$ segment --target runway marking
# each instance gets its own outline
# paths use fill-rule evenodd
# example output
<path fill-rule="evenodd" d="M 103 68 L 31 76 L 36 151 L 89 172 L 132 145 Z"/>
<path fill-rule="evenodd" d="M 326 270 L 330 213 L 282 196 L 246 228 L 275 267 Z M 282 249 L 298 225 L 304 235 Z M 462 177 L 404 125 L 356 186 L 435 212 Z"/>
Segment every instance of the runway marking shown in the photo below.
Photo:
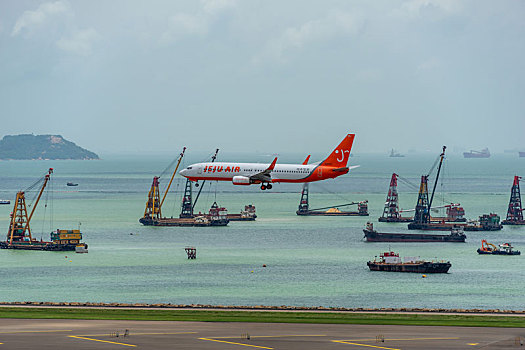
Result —
<path fill-rule="evenodd" d="M 263 336 L 250 336 L 250 338 L 270 338 L 289 337 L 324 337 L 327 335 L 265 335 Z M 239 336 L 224 336 L 220 337 L 214 337 L 214 339 L 221 339 L 236 338 Z"/>
<path fill-rule="evenodd" d="M 126 346 L 133 347 L 137 347 L 137 345 L 122 343 L 109 341 L 101 340 L 90 338 L 78 336 L 70 336 L 68 337 L 74 338 L 88 340 L 100 342 L 114 344 Z"/>
<path fill-rule="evenodd" d="M 131 334 L 136 335 L 168 335 L 187 334 L 196 334 L 199 332 L 182 332 L 164 333 L 160 332 L 154 333 L 138 333 L 132 332 L 134 333 L 130 333 L 131 336 Z M 103 333 L 105 334 L 83 334 L 78 336 L 88 337 L 105 336 L 106 336 L 109 334 L 107 333 Z"/>
<path fill-rule="evenodd" d="M 392 341 L 403 341 L 422 340 L 454 340 L 461 339 L 458 337 L 428 337 L 426 338 L 385 338 L 385 340 Z M 349 342 L 356 341 L 376 341 L 375 337 L 374 339 L 356 339 L 340 340 L 343 341 L 351 341 Z"/>
<path fill-rule="evenodd" d="M 268 349 L 273 350 L 274 348 L 253 345 L 240 343 L 226 341 L 214 339 L 208 338 L 199 338 L 197 339 L 204 340 L 218 342 L 224 343 L 237 345 L 251 347 L 259 348 L 264 349 Z"/>
<path fill-rule="evenodd" d="M 72 332 L 72 330 L 43 330 L 41 331 L 20 331 L 4 332 L 0 332 L 0 334 L 8 334 L 25 333 L 42 333 L 59 332 Z"/>
<path fill-rule="evenodd" d="M 365 344 L 356 343 L 352 342 L 336 340 L 332 340 L 332 342 L 345 344 L 361 346 L 365 347 L 369 347 L 381 349 L 394 350 L 402 350 L 400 349 L 392 348 L 377 346 Z"/>

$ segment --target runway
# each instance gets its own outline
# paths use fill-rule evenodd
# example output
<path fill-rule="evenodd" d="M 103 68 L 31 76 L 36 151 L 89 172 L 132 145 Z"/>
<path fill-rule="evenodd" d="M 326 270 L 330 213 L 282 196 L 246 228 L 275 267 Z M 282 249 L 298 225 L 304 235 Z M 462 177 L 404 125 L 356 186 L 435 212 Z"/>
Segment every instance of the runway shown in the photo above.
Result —
<path fill-rule="evenodd" d="M 62 320 L 26 319 L 0 319 L 0 349 L 122 349 L 129 348 L 152 349 L 208 349 L 212 350 L 231 349 L 295 349 L 300 350 L 335 349 L 385 349 L 389 350 L 436 349 L 524 349 L 525 328 L 453 327 L 374 325 L 253 323 L 189 322 L 167 321 Z"/>

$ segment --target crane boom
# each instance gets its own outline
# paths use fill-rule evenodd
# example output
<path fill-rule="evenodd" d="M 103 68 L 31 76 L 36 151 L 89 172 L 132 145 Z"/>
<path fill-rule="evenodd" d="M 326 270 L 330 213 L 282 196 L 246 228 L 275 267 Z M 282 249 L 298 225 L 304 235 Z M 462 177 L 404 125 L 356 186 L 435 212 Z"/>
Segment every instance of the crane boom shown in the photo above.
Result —
<path fill-rule="evenodd" d="M 41 188 L 35 203 L 29 216 L 26 224 L 24 228 L 24 231 L 29 228 L 29 224 L 36 208 L 47 184 L 50 179 L 50 176 L 53 172 L 53 168 L 49 168 L 48 172 L 49 173 L 45 175 L 44 181 Z"/>
<path fill-rule="evenodd" d="M 160 203 L 159 208 L 160 209 L 161 208 L 169 190 L 171 186 L 173 180 L 176 174 L 183 157 L 186 149 L 186 147 L 184 147 L 182 152 L 180 153 L 178 161 L 170 180 L 170 181 L 167 188 L 166 189 L 163 197 Z"/>

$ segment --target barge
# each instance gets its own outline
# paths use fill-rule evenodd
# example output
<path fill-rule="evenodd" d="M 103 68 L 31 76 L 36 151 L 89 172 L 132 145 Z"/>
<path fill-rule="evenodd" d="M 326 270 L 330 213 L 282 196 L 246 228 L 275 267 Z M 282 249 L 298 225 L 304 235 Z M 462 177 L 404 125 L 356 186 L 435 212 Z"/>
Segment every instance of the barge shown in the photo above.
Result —
<path fill-rule="evenodd" d="M 312 209 L 309 208 L 309 188 L 308 183 L 305 183 L 302 190 L 300 202 L 296 214 L 300 216 L 369 216 L 368 209 L 368 201 L 366 200 L 358 202 L 353 202 L 344 204 Z M 352 206 L 357 204 L 357 211 L 343 211 L 339 209 L 341 207 Z"/>
<path fill-rule="evenodd" d="M 380 254 L 379 261 L 376 256 L 373 261 L 368 261 L 367 264 L 371 271 L 399 272 L 420 273 L 447 273 L 451 266 L 451 262 L 439 261 L 427 261 L 423 260 L 419 257 L 404 257 L 402 260 L 397 253 L 391 251 Z"/>
<path fill-rule="evenodd" d="M 450 234 L 447 235 L 443 234 L 431 234 L 409 233 L 385 233 L 376 231 L 373 227 L 372 223 L 368 222 L 365 229 L 363 231 L 367 242 L 446 242 L 461 243 L 465 242 L 466 236 L 461 228 L 453 228 Z"/>
<path fill-rule="evenodd" d="M 241 211 L 240 214 L 227 214 L 227 217 L 229 221 L 253 221 L 257 218 L 255 205 L 250 204 L 245 206 L 244 210 Z"/>

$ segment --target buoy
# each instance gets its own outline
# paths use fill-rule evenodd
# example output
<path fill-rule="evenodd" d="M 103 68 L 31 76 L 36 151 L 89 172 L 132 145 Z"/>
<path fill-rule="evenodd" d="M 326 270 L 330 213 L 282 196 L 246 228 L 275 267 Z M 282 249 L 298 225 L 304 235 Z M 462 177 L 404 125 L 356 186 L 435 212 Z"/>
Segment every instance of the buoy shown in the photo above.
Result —
<path fill-rule="evenodd" d="M 426 278 L 427 276 L 426 275 L 422 275 L 422 278 Z"/>
<path fill-rule="evenodd" d="M 252 273 L 254 273 L 253 269 L 251 272 Z"/>
<path fill-rule="evenodd" d="M 71 262 L 72 262 L 72 260 L 68 261 Z"/>
<path fill-rule="evenodd" d="M 262 267 L 266 267 L 266 264 L 263 264 Z"/>

